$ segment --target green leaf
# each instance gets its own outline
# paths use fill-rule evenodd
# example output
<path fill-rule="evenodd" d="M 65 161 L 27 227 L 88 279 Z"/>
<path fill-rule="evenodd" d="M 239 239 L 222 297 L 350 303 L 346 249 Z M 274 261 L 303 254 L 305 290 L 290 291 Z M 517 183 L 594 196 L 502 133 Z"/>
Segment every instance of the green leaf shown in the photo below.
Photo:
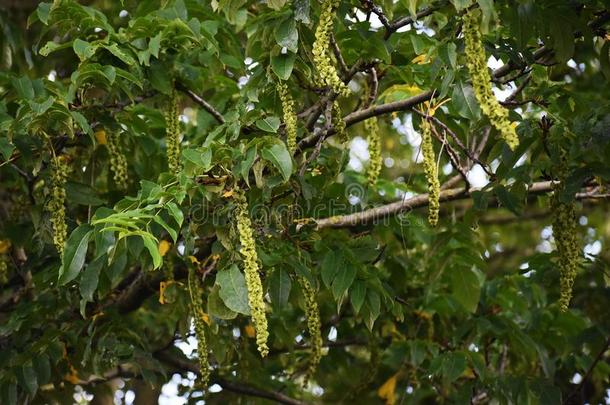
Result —
<path fill-rule="evenodd" d="M 362 306 L 364 302 L 366 295 L 366 285 L 361 281 L 356 281 L 353 286 L 350 292 L 350 298 L 354 311 L 356 315 L 359 313 Z"/>
<path fill-rule="evenodd" d="M 157 59 L 159 56 L 159 54 L 161 42 L 161 32 L 150 39 L 149 43 L 149 47 L 148 49 L 151 55 L 155 56 Z"/>
<path fill-rule="evenodd" d="M 494 191 L 498 198 L 502 206 L 508 209 L 516 215 L 520 215 L 522 213 L 524 202 L 518 198 L 512 193 L 507 190 L 505 186 L 499 185 L 494 187 Z"/>
<path fill-rule="evenodd" d="M 73 41 L 73 49 L 76 54 L 79 58 L 81 62 L 86 60 L 95 54 L 98 46 L 82 40 L 78 38 Z"/>
<path fill-rule="evenodd" d="M 267 0 L 267 3 L 269 7 L 275 10 L 279 10 L 286 4 L 287 0 Z"/>
<path fill-rule="evenodd" d="M 291 288 L 291 280 L 288 272 L 283 269 L 277 269 L 273 271 L 270 277 L 269 284 L 269 292 L 272 302 L 276 308 L 281 309 L 287 304 Z"/>
<path fill-rule="evenodd" d="M 163 259 L 158 250 L 158 247 L 156 241 L 151 234 L 141 234 L 140 237 L 142 238 L 144 245 L 147 249 L 153 261 L 153 268 L 156 269 L 161 267 Z"/>
<path fill-rule="evenodd" d="M 48 25 L 49 16 L 51 11 L 52 3 L 48 3 L 42 2 L 38 5 L 36 12 L 37 15 L 39 19 L 43 24 Z"/>
<path fill-rule="evenodd" d="M 220 288 L 217 284 L 213 286 L 210 294 L 208 295 L 207 306 L 207 310 L 208 314 L 217 318 L 222 319 L 228 320 L 233 319 L 237 316 L 237 312 L 233 311 L 226 306 L 224 302 L 219 295 Z"/>
<path fill-rule="evenodd" d="M 184 220 L 184 214 L 177 204 L 172 201 L 171 201 L 167 203 L 166 203 L 165 207 L 170 214 L 178 225 L 179 229 L 182 225 Z"/>
<path fill-rule="evenodd" d="M 199 148 L 197 149 L 184 149 L 182 152 L 183 157 L 188 161 L 203 169 L 205 172 L 211 168 L 212 152 L 211 148 Z"/>
<path fill-rule="evenodd" d="M 355 278 L 357 270 L 356 267 L 350 264 L 347 264 L 339 268 L 335 275 L 334 279 L 332 283 L 331 288 L 333 295 L 336 300 L 340 300 L 344 295 L 352 284 Z"/>
<path fill-rule="evenodd" d="M 45 384 L 50 381 L 51 375 L 51 368 L 50 363 L 49 356 L 43 353 L 38 355 L 33 358 L 33 367 L 36 373 L 37 381 L 38 385 Z"/>
<path fill-rule="evenodd" d="M 89 239 L 94 228 L 88 224 L 82 224 L 72 232 L 65 245 L 64 254 L 62 260 L 62 265 L 59 271 L 59 284 L 64 285 L 75 279 L 81 270 L 84 264 L 86 256 Z"/>
<path fill-rule="evenodd" d="M 277 76 L 282 80 L 287 80 L 290 78 L 293 68 L 296 57 L 296 54 L 288 52 L 284 54 L 279 54 L 271 57 L 271 65 L 272 69 Z"/>
<path fill-rule="evenodd" d="M 242 177 L 248 186 L 250 186 L 249 181 L 249 174 L 256 157 L 257 148 L 254 146 L 247 150 L 245 159 L 241 161 L 240 169 L 240 173 Z"/>
<path fill-rule="evenodd" d="M 42 114 L 46 112 L 53 104 L 55 100 L 54 96 L 49 96 L 44 102 L 40 103 L 35 102 L 33 101 L 29 101 L 29 105 L 32 110 L 37 116 Z"/>
<path fill-rule="evenodd" d="M 365 304 L 362 309 L 364 320 L 369 330 L 372 330 L 374 323 L 378 317 L 380 313 L 381 307 L 381 302 L 379 294 L 375 290 L 367 289 L 367 299 Z"/>
<path fill-rule="evenodd" d="M 12 153 L 15 148 L 15 146 L 6 138 L 2 137 L 1 139 L 0 137 L 0 152 L 2 155 L 5 161 L 8 161 L 12 155 Z"/>
<path fill-rule="evenodd" d="M 35 97 L 35 93 L 31 79 L 25 76 L 24 76 L 12 81 L 13 87 L 14 87 L 19 97 L 25 99 L 31 100 Z"/>
<path fill-rule="evenodd" d="M 225 269 L 218 272 L 216 278 L 216 283 L 220 288 L 219 295 L 227 307 L 233 311 L 246 315 L 250 315 L 250 309 L 248 303 L 248 293 L 244 276 L 237 266 L 238 265 L 232 265 L 227 269 Z"/>
<path fill-rule="evenodd" d="M 284 181 L 288 181 L 292 173 L 293 167 L 292 157 L 290 155 L 284 143 L 280 141 L 270 146 L 264 147 L 261 152 L 262 158 L 271 162 L 280 172 L 284 179 Z"/>
<path fill-rule="evenodd" d="M 21 372 L 19 376 L 21 381 L 20 382 L 23 387 L 32 395 L 36 393 L 38 389 L 38 382 L 36 373 L 34 369 L 31 361 L 27 361 L 21 368 Z"/>
<path fill-rule="evenodd" d="M 466 268 L 455 268 L 449 273 L 452 292 L 452 296 L 468 311 L 472 313 L 476 311 L 479 302 L 481 287 L 479 279 L 473 270 Z"/>
<path fill-rule="evenodd" d="M 177 242 L 177 231 L 167 224 L 159 215 L 154 215 L 153 219 L 156 223 L 162 226 L 168 233 L 175 243 Z"/>
<path fill-rule="evenodd" d="M 94 137 L 94 135 L 92 130 L 87 120 L 80 112 L 76 111 L 70 111 L 70 113 L 75 122 L 79 125 L 82 130 L 89 135 L 93 143 Z"/>
<path fill-rule="evenodd" d="M 334 250 L 329 250 L 325 255 L 321 263 L 321 277 L 323 282 L 327 288 L 330 288 L 335 277 L 338 272 L 345 266 L 345 262 L 342 255 L 340 251 Z"/>
<path fill-rule="evenodd" d="M 279 128 L 281 122 L 279 118 L 275 116 L 270 116 L 263 119 L 256 121 L 256 126 L 260 129 L 267 132 L 276 133 Z"/>
<path fill-rule="evenodd" d="M 71 202 L 77 204 L 88 206 L 98 206 L 106 203 L 106 200 L 99 197 L 94 189 L 90 186 L 86 184 L 69 181 L 65 184 L 66 195 L 67 199 Z"/>
<path fill-rule="evenodd" d="M 276 41 L 279 46 L 287 48 L 290 52 L 297 52 L 298 48 L 298 32 L 296 28 L 296 23 L 292 16 L 283 20 L 277 27 L 275 31 L 275 37 Z"/>
<path fill-rule="evenodd" d="M 85 267 L 85 269 L 82 273 L 79 286 L 81 296 L 87 301 L 93 301 L 93 295 L 97 288 L 99 280 L 99 276 L 102 269 L 107 260 L 107 255 L 103 254 L 95 259 Z"/>
<path fill-rule="evenodd" d="M 466 369 L 467 362 L 467 358 L 465 354 L 461 352 L 449 352 L 451 353 L 446 353 L 443 357 L 441 369 L 442 373 L 444 379 L 449 382 L 453 382 L 463 374 Z"/>
<path fill-rule="evenodd" d="M 472 87 L 467 85 L 460 81 L 455 83 L 452 95 L 452 100 L 459 114 L 463 117 L 472 120 L 477 120 L 480 116 L 480 108 L 476 101 Z"/>

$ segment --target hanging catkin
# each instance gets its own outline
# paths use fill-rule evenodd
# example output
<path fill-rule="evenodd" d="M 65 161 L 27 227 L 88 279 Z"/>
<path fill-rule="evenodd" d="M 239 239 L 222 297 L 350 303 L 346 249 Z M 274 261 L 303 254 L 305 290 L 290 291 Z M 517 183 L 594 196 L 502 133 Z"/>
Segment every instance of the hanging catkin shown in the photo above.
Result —
<path fill-rule="evenodd" d="M 561 195 L 564 190 L 568 172 L 567 159 L 566 154 L 562 149 L 559 161 L 556 167 L 557 172 L 558 182 L 554 184 L 554 191 L 551 202 L 553 217 L 553 234 L 559 259 L 560 283 L 560 293 L 559 306 L 562 311 L 567 311 L 572 297 L 572 288 L 576 276 L 581 248 L 577 235 L 577 226 L 576 209 L 574 201 L 565 202 L 561 200 Z"/>
<path fill-rule="evenodd" d="M 248 294 L 248 301 L 253 323 L 256 331 L 256 339 L 258 350 L 263 358 L 266 356 L 269 350 L 267 345 L 268 335 L 269 337 L 265 307 L 264 296 L 262 284 L 259 273 L 258 255 L 257 255 L 251 220 L 249 216 L 248 202 L 244 193 L 241 189 L 237 188 L 233 191 L 236 203 L 236 218 L 237 226 L 240 242 L 240 252 L 243 258 L 245 278 Z"/>
<path fill-rule="evenodd" d="M 202 296 L 203 292 L 201 284 L 197 276 L 195 269 L 191 266 L 188 273 L 188 285 L 191 301 L 191 310 L 197 341 L 197 352 L 200 371 L 199 376 L 198 385 L 203 389 L 207 388 L 209 383 L 210 371 L 208 356 L 207 340 L 205 334 L 205 319 L 206 315 L 203 309 Z"/>
<path fill-rule="evenodd" d="M 479 10 L 469 10 L 463 17 L 463 31 L 465 42 L 465 53 L 475 95 L 483 113 L 487 116 L 493 126 L 499 131 L 501 136 L 511 149 L 515 149 L 519 145 L 519 140 L 514 127 L 508 119 L 508 110 L 500 105 L 493 93 L 491 85 L 491 78 L 487 64 L 487 59 L 481 38 L 478 19 L 476 14 Z"/>
<path fill-rule="evenodd" d="M 297 145 L 297 118 L 294 105 L 294 101 L 288 87 L 284 81 L 280 81 L 278 84 L 278 91 L 281 101 L 287 141 L 288 150 L 291 155 L 295 152 Z"/>
<path fill-rule="evenodd" d="M 170 97 L 168 106 L 165 114 L 166 126 L 166 150 L 169 168 L 171 172 L 175 174 L 179 173 L 182 169 L 180 155 L 180 123 L 179 118 L 180 114 L 177 91 L 173 89 Z"/>
<path fill-rule="evenodd" d="M 382 168 L 381 140 L 379 130 L 377 117 L 368 118 L 364 123 L 364 125 L 367 136 L 369 155 L 369 164 L 367 170 L 367 178 L 370 186 L 374 186 L 376 183 Z"/>
<path fill-rule="evenodd" d="M 299 276 L 298 281 L 302 288 L 305 299 L 307 327 L 310 338 L 310 342 L 311 352 L 307 371 L 303 380 L 303 384 L 306 385 L 315 372 L 320 362 L 322 355 L 322 348 L 323 342 L 321 334 L 321 325 L 319 309 L 317 303 L 315 290 L 305 278 Z"/>
<path fill-rule="evenodd" d="M 66 193 L 65 186 L 69 172 L 69 167 L 64 156 L 53 156 L 51 163 L 51 193 L 47 208 L 51 216 L 51 221 L 53 229 L 53 240 L 59 254 L 63 257 L 64 247 L 67 237 L 67 227 L 65 215 L 66 210 L 65 205 Z"/>
<path fill-rule="evenodd" d="M 425 119 L 424 119 L 421 126 L 422 134 L 422 142 L 421 147 L 423 158 L 424 170 L 427 181 L 429 197 L 428 214 L 428 221 L 431 226 L 436 226 L 438 222 L 440 205 L 439 201 L 440 191 L 440 183 L 438 178 L 437 165 L 435 153 L 433 148 L 431 124 Z"/>
<path fill-rule="evenodd" d="M 314 63 L 319 74 L 322 86 L 328 87 L 340 95 L 349 95 L 349 89 L 341 79 L 338 74 L 336 69 L 332 62 L 329 49 L 330 41 L 330 36 L 333 29 L 333 23 L 336 9 L 339 4 L 339 0 L 323 0 L 322 4 L 322 8 L 318 25 L 315 34 L 315 40 L 313 46 L 313 55 Z"/>
<path fill-rule="evenodd" d="M 118 137 L 114 133 L 109 133 L 106 138 L 106 145 L 108 149 L 110 157 L 110 167 L 113 174 L 113 178 L 117 186 L 121 189 L 126 189 L 128 180 L 127 167 L 127 160 L 120 146 Z"/>

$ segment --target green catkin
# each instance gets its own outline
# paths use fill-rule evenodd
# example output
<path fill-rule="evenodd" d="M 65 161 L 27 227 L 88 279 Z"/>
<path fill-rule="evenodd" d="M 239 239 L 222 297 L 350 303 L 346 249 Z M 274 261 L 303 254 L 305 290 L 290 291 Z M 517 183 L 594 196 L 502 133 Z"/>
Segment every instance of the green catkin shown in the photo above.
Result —
<path fill-rule="evenodd" d="M 53 156 L 51 163 L 51 195 L 48 203 L 47 208 L 51 216 L 51 221 L 53 229 L 53 240 L 59 254 L 63 257 L 64 245 L 67 238 L 67 226 L 65 218 L 65 203 L 66 195 L 65 186 L 69 172 L 69 167 L 63 156 Z"/>
<path fill-rule="evenodd" d="M 197 351 L 200 370 L 198 384 L 203 390 L 209 385 L 210 372 L 207 341 L 205 334 L 205 314 L 203 310 L 202 293 L 202 287 L 200 282 L 197 277 L 196 271 L 190 266 L 188 274 L 188 284 L 191 301 L 191 309 L 197 341 Z"/>
<path fill-rule="evenodd" d="M 294 101 L 288 87 L 285 82 L 281 81 L 278 84 L 278 91 L 281 102 L 286 133 L 288 149 L 291 155 L 295 152 L 297 145 L 297 118 L 295 110 Z"/>
<path fill-rule="evenodd" d="M 173 88 L 170 98 L 168 107 L 165 114 L 166 126 L 166 144 L 168 164 L 170 171 L 175 174 L 179 173 L 182 169 L 180 155 L 180 125 L 179 118 L 180 114 L 177 91 Z"/>
<path fill-rule="evenodd" d="M 368 182 L 370 186 L 374 186 L 376 183 L 382 168 L 381 140 L 379 132 L 378 121 L 377 116 L 366 120 L 364 123 L 365 130 L 367 134 L 369 153 L 369 163 L 367 173 Z"/>
<path fill-rule="evenodd" d="M 0 255 L 0 285 L 4 285 L 4 284 L 8 283 L 9 277 L 8 256 L 3 254 L 4 255 Z"/>
<path fill-rule="evenodd" d="M 345 96 L 349 94 L 349 89 L 339 76 L 335 67 L 332 62 L 329 49 L 330 39 L 330 35 L 333 29 L 333 23 L 335 10 L 339 4 L 339 0 L 323 0 L 319 23 L 316 29 L 314 42 L 312 51 L 313 55 L 314 63 L 319 73 L 321 81 L 321 85 L 329 87 L 338 94 Z"/>
<path fill-rule="evenodd" d="M 236 219 L 238 232 L 241 246 L 240 251 L 243 258 L 245 278 L 248 294 L 248 301 L 253 323 L 256 331 L 256 336 L 257 348 L 263 358 L 270 352 L 267 345 L 268 336 L 269 337 L 265 307 L 263 288 L 259 273 L 259 266 L 251 220 L 249 216 L 248 202 L 244 193 L 241 189 L 237 188 L 234 191 L 235 200 L 237 204 L 236 209 Z"/>
<path fill-rule="evenodd" d="M 421 147 L 423 158 L 424 170 L 428 185 L 429 200 L 428 211 L 428 221 L 431 226 L 436 226 L 438 222 L 440 205 L 439 201 L 440 191 L 440 183 L 438 178 L 436 156 L 433 148 L 432 137 L 432 131 L 429 122 L 424 119 L 421 126 L 422 134 L 422 142 Z"/>
<path fill-rule="evenodd" d="M 467 66 L 471 76 L 474 93 L 483 113 L 488 117 L 492 125 L 499 131 L 502 138 L 513 151 L 518 146 L 519 140 L 514 127 L 508 118 L 508 110 L 503 107 L 494 96 L 491 85 L 491 76 L 488 69 L 486 53 L 482 44 L 480 29 L 476 10 L 469 10 L 463 17 L 463 31 L 465 42 L 465 51 L 467 62 Z"/>
<path fill-rule="evenodd" d="M 128 180 L 127 167 L 127 160 L 123 152 L 120 147 L 117 137 L 113 134 L 109 133 L 106 140 L 106 146 L 108 147 L 110 158 L 110 166 L 113 173 L 113 178 L 117 186 L 121 189 L 126 189 Z"/>
<path fill-rule="evenodd" d="M 306 385 L 315 372 L 320 362 L 322 355 L 323 340 L 321 334 L 321 325 L 319 309 L 316 299 L 316 292 L 309 282 L 304 277 L 299 277 L 299 284 L 301 285 L 305 299 L 306 309 L 306 316 L 308 332 L 311 340 L 310 344 L 311 352 L 308 368 L 303 381 L 303 385 Z"/>
<path fill-rule="evenodd" d="M 567 311 L 572 297 L 572 288 L 576 276 L 580 252 L 580 246 L 577 235 L 577 222 L 575 205 L 574 201 L 566 202 L 561 201 L 561 194 L 564 189 L 567 176 L 567 163 L 565 153 L 563 150 L 558 167 L 558 183 L 554 183 L 554 191 L 551 202 L 553 217 L 553 234 L 559 258 L 560 284 L 560 292 L 559 305 L 562 312 Z"/>
<path fill-rule="evenodd" d="M 338 100 L 334 100 L 332 108 L 332 116 L 333 126 L 335 129 L 337 135 L 341 142 L 346 142 L 348 137 L 347 136 L 346 124 L 343 118 L 341 109 Z"/>

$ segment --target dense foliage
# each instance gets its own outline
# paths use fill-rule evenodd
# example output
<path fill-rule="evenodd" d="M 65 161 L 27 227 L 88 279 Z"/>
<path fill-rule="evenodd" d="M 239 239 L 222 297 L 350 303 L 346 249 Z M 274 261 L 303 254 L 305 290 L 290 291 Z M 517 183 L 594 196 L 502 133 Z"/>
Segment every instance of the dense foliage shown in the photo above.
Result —
<path fill-rule="evenodd" d="M 103 405 L 133 390 L 137 403 L 155 403 L 165 383 L 174 384 L 188 403 L 263 403 L 487 403 L 514 404 L 603 403 L 609 393 L 610 222 L 607 214 L 610 179 L 610 15 L 603 0 L 397 0 L 187 0 L 57 1 L 46 3 L 24 0 L 3 2 L 0 18 L 0 363 L 0 403 L 69 403 L 86 398 Z"/>

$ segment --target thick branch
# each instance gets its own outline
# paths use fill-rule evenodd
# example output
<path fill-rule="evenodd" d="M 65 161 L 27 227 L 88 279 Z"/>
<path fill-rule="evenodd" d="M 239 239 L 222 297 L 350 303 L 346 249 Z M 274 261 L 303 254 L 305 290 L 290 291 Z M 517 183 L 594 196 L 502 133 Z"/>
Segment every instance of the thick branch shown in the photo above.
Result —
<path fill-rule="evenodd" d="M 428 205 L 428 194 L 421 194 L 414 197 L 352 214 L 337 216 L 316 220 L 317 231 L 324 228 L 340 228 L 354 226 L 368 223 L 388 217 L 399 213 Z M 469 198 L 474 191 L 481 190 L 477 188 L 472 188 L 468 190 L 462 187 L 453 189 L 443 190 L 440 194 L 440 201 L 451 201 Z M 528 190 L 528 194 L 535 194 L 548 192 L 552 190 L 552 181 L 543 181 L 541 182 L 533 183 Z M 582 199 L 589 198 L 589 194 L 585 193 L 575 196 Z"/>

